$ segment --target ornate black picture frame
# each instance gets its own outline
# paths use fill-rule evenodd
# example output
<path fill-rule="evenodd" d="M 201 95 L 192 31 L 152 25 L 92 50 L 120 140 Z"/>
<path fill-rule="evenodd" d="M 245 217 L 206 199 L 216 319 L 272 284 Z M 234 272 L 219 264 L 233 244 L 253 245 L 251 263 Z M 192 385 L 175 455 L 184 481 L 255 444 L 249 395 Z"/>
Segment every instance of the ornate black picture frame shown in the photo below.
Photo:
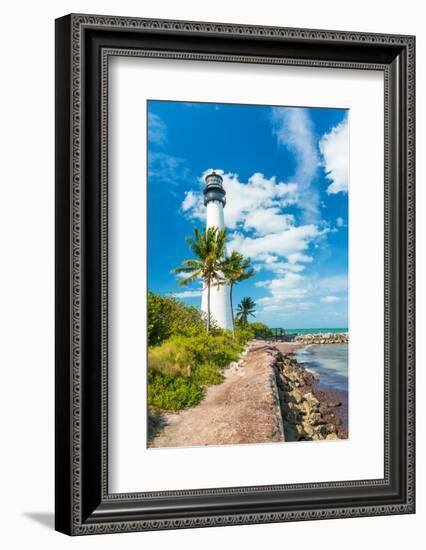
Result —
<path fill-rule="evenodd" d="M 227 525 L 414 513 L 414 294 L 415 38 L 407 36 L 131 18 L 72 14 L 56 20 L 56 529 L 67 534 L 76 535 Z M 372 480 L 286 485 L 237 487 L 146 493 L 112 494 L 108 493 L 107 444 L 108 365 L 107 342 L 107 238 L 108 216 L 107 126 L 108 118 L 107 80 L 108 58 L 116 55 L 161 58 L 276 64 L 383 71 L 385 84 L 384 111 L 385 121 L 385 289 L 385 388 L 384 479 Z"/>

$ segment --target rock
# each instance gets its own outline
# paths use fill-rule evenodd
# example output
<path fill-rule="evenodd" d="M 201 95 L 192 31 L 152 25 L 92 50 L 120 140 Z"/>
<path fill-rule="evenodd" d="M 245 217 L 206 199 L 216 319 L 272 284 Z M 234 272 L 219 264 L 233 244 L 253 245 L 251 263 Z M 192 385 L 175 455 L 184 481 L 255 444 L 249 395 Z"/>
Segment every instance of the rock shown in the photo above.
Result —
<path fill-rule="evenodd" d="M 298 343 L 307 344 L 339 344 L 348 343 L 348 333 L 335 333 L 321 334 L 299 334 L 294 337 L 293 341 Z"/>
<path fill-rule="evenodd" d="M 304 395 L 304 399 L 308 404 L 310 408 L 313 408 L 318 409 L 319 407 L 319 402 L 317 398 L 310 392 L 309 392 L 305 394 Z"/>
<path fill-rule="evenodd" d="M 319 413 L 315 413 L 314 411 L 308 418 L 309 423 L 313 426 L 317 426 L 321 424 L 325 424 L 325 422 L 323 419 L 321 414 Z"/>
<path fill-rule="evenodd" d="M 308 371 L 293 358 L 287 355 L 279 354 L 271 358 L 271 364 L 275 367 L 277 374 L 276 378 L 279 394 L 286 441 L 318 440 L 331 439 L 341 439 L 338 435 L 338 418 L 333 414 L 334 408 L 342 404 L 338 401 L 327 403 L 323 401 L 324 397 L 320 391 L 316 397 L 312 389 L 316 380 L 314 374 Z M 319 342 L 330 343 L 334 341 L 331 335 L 304 335 L 314 343 L 314 336 Z"/>
<path fill-rule="evenodd" d="M 304 373 L 303 380 L 305 384 L 310 386 L 311 385 L 315 382 L 315 378 L 313 374 L 307 371 Z"/>
<path fill-rule="evenodd" d="M 314 428 L 316 434 L 322 438 L 324 438 L 326 437 L 328 433 L 326 425 L 319 425 Z"/>
<path fill-rule="evenodd" d="M 328 407 L 333 408 L 341 406 L 343 404 L 339 401 L 334 401 L 327 403 L 327 405 Z"/>
<path fill-rule="evenodd" d="M 295 388 L 291 394 L 291 395 L 293 398 L 295 402 L 295 403 L 300 404 L 303 399 L 303 397 L 300 391 L 296 389 Z"/>
<path fill-rule="evenodd" d="M 312 437 L 315 433 L 315 430 L 308 424 L 303 424 L 303 428 L 305 432 L 308 437 Z"/>

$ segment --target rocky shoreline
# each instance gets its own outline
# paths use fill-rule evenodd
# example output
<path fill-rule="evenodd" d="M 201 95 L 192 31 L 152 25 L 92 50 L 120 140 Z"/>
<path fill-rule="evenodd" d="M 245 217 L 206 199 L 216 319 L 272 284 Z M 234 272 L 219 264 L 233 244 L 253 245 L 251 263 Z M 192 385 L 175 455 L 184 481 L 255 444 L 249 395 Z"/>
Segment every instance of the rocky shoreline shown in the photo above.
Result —
<path fill-rule="evenodd" d="M 318 333 L 316 334 L 298 334 L 291 340 L 295 343 L 307 345 L 312 344 L 348 344 L 348 333 Z"/>
<path fill-rule="evenodd" d="M 292 355 L 280 353 L 277 349 L 275 365 L 277 384 L 283 421 L 285 441 L 322 440 L 348 439 L 347 420 L 347 395 L 341 391 L 321 387 L 313 374 L 299 364 Z"/>

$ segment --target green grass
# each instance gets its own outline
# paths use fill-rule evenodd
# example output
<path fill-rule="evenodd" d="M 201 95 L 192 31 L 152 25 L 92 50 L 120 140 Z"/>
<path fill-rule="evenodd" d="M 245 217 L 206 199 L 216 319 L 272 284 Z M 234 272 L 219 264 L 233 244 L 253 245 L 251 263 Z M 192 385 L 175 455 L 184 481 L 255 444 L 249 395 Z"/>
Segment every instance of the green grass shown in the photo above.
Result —
<path fill-rule="evenodd" d="M 253 334 L 244 333 L 234 338 L 231 333 L 224 331 L 217 331 L 213 334 L 204 333 L 200 335 L 188 337 L 179 335 L 173 336 L 159 345 L 150 347 L 148 351 L 148 406 L 168 411 L 176 411 L 194 406 L 203 398 L 206 386 L 221 383 L 224 377 L 223 370 L 230 362 L 238 360 L 248 336 Z"/>
<path fill-rule="evenodd" d="M 191 377 L 194 382 L 200 386 L 214 385 L 222 382 L 224 378 L 223 369 L 211 364 L 202 364 L 204 365 L 199 365 L 194 368 Z"/>

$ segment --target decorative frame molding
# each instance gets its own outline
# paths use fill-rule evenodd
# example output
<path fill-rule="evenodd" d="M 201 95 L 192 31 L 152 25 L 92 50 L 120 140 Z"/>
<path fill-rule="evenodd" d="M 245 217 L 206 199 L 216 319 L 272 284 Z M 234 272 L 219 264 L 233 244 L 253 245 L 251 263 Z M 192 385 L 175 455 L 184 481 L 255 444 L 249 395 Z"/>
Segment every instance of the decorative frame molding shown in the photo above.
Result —
<path fill-rule="evenodd" d="M 410 513 L 414 513 L 414 268 L 415 42 L 414 37 L 346 32 L 84 15 L 69 15 L 56 21 L 56 429 L 56 529 L 71 535 L 180 528 Z M 384 480 L 372 480 L 146 493 L 108 494 L 107 457 L 108 354 L 107 350 L 108 292 L 108 142 L 108 58 L 118 55 L 161 58 L 327 67 L 383 71 L 385 82 L 385 386 Z M 187 507 L 176 508 L 176 497 L 187 499 Z M 318 500 L 321 493 L 329 502 Z"/>

